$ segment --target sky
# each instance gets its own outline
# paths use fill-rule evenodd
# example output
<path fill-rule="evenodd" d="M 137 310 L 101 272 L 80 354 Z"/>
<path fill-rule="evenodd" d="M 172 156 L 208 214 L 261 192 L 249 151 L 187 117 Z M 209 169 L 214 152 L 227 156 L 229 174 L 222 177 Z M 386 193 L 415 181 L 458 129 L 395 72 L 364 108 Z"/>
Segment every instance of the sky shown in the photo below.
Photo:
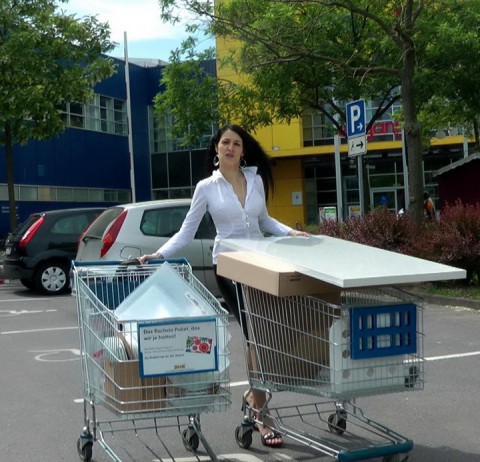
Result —
<path fill-rule="evenodd" d="M 109 23 L 111 32 L 111 40 L 119 44 L 109 55 L 116 57 L 124 58 L 124 32 L 127 32 L 127 46 L 129 58 L 159 59 L 165 61 L 169 61 L 170 52 L 179 46 L 181 42 L 187 35 L 183 24 L 174 25 L 163 23 L 160 17 L 160 8 L 158 0 L 69 0 L 68 3 L 59 3 L 59 8 L 70 14 L 74 14 L 79 18 L 86 16 L 96 16 L 99 21 Z M 207 41 L 199 46 L 213 46 L 213 41 Z"/>

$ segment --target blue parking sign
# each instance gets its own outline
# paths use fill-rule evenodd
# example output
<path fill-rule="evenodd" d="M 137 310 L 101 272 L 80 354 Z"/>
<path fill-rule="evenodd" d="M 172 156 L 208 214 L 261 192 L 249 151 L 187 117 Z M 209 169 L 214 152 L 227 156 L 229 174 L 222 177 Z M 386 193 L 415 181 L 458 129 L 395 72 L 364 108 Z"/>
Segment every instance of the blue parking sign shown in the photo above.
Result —
<path fill-rule="evenodd" d="M 346 105 L 347 133 L 348 138 L 365 135 L 366 131 L 365 114 L 365 100 L 359 100 L 357 101 L 351 102 Z"/>

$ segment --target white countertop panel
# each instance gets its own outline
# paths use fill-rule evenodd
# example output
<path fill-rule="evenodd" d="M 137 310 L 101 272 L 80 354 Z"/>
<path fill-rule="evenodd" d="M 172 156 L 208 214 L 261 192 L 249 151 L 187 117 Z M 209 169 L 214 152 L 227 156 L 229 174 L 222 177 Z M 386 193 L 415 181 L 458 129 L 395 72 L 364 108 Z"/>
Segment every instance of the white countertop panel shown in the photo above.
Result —
<path fill-rule="evenodd" d="M 415 283 L 467 278 L 465 270 L 401 254 L 326 236 L 311 236 L 309 237 L 270 237 L 258 240 L 246 239 L 230 239 L 222 240 L 222 246 L 232 250 L 255 252 L 259 254 L 278 258 L 290 263 L 294 266 L 296 271 L 342 288 L 347 288 Z"/>

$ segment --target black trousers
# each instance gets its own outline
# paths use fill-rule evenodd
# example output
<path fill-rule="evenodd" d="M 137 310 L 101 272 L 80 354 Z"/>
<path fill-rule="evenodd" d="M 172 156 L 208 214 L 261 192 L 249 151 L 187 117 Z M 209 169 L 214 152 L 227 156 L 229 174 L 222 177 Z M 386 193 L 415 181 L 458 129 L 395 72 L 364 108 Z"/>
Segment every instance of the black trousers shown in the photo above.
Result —
<path fill-rule="evenodd" d="M 219 290 L 229 310 L 235 317 L 237 321 L 242 327 L 245 338 L 248 339 L 248 332 L 246 323 L 246 319 L 244 307 L 244 300 L 240 285 L 235 283 L 231 280 L 217 274 L 217 265 L 213 266 Z"/>

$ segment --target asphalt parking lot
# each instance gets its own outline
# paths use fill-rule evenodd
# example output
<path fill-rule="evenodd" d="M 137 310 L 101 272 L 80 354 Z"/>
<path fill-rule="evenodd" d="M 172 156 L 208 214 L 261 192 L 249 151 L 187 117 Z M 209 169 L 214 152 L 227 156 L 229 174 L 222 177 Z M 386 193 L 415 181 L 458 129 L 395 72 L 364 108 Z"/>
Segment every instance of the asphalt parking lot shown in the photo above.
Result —
<path fill-rule="evenodd" d="M 70 295 L 55 297 L 41 297 L 24 289 L 18 282 L 11 281 L 0 286 L 0 359 L 2 366 L 0 381 L 2 404 L 0 422 L 2 426 L 1 459 L 42 462 L 79 460 L 75 444 L 83 428 L 83 382 L 81 372 L 75 299 Z M 478 371 L 480 352 L 480 312 L 464 307 L 426 304 L 424 322 L 425 388 L 420 391 L 379 395 L 359 398 L 357 403 L 369 417 L 379 421 L 388 428 L 414 440 L 414 448 L 410 453 L 409 462 L 480 462 L 480 447 L 478 443 L 480 400 L 478 393 L 480 378 Z M 202 415 L 202 427 L 206 438 L 220 460 L 235 462 L 282 461 L 329 461 L 334 460 L 298 442 L 286 438 L 283 449 L 269 449 L 261 445 L 257 433 L 250 449 L 241 449 L 235 442 L 234 433 L 241 420 L 240 404 L 242 395 L 248 384 L 239 327 L 232 319 L 230 330 L 232 335 L 230 380 L 233 405 L 227 412 Z M 175 428 L 165 438 L 172 454 L 159 458 L 144 450 L 134 435 L 116 434 L 121 460 L 150 461 L 184 461 L 209 460 L 201 445 L 197 455 L 186 451 Z M 272 406 L 292 406 L 305 401 L 309 402 L 318 398 L 281 392 L 274 396 Z M 96 442 L 94 446 L 92 461 L 105 462 L 111 459 Z"/>

